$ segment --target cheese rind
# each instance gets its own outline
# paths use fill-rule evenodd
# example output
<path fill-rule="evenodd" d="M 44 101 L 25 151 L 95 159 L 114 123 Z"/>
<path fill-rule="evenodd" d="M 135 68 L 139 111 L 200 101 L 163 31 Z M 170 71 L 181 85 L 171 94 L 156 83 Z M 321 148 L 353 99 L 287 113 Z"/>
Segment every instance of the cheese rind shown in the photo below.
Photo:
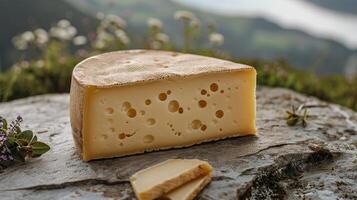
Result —
<path fill-rule="evenodd" d="M 83 159 L 88 160 L 121 156 L 155 150 L 190 146 L 198 143 L 231 137 L 255 134 L 255 89 L 256 73 L 254 68 L 222 60 L 200 56 L 159 51 L 123 51 L 105 54 L 90 58 L 77 65 L 73 72 L 71 91 L 71 121 L 75 142 Z"/>
<path fill-rule="evenodd" d="M 196 197 L 198 193 L 200 193 L 203 189 L 211 180 L 211 175 L 206 175 L 208 176 L 203 176 L 196 179 L 181 186 L 180 187 L 173 190 L 161 198 L 158 199 L 160 200 L 192 200 Z"/>
<path fill-rule="evenodd" d="M 148 200 L 155 199 L 159 197 L 163 196 L 173 190 L 200 177 L 205 176 L 211 177 L 212 168 L 207 162 L 195 159 L 170 159 L 168 160 L 148 168 L 140 171 L 136 173 L 130 177 L 130 181 L 138 199 L 143 200 Z"/>

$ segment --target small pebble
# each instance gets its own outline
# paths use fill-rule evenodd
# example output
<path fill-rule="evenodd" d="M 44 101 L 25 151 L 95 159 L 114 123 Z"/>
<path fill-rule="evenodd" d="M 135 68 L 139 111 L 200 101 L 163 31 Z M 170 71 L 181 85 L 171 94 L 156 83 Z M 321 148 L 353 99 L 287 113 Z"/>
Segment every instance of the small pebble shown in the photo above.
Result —
<path fill-rule="evenodd" d="M 342 141 L 344 141 L 348 139 L 344 136 L 343 136 L 338 139 Z"/>

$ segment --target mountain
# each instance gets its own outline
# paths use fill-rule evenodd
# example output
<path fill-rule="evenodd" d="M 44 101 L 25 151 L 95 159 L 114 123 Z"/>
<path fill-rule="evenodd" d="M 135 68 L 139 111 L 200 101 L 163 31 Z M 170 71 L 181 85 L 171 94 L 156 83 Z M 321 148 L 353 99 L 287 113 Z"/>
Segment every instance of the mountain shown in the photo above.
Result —
<path fill-rule="evenodd" d="M 147 32 L 146 20 L 150 17 L 155 17 L 161 19 L 164 25 L 164 32 L 168 33 L 171 40 L 178 46 L 183 43 L 181 22 L 174 20 L 173 16 L 176 10 L 188 10 L 194 12 L 204 25 L 212 21 L 216 24 L 217 30 L 225 36 L 225 43 L 219 48 L 239 58 L 284 59 L 297 68 L 313 70 L 320 74 L 334 74 L 343 72 L 349 58 L 357 52 L 349 49 L 337 42 L 331 40 L 318 38 L 297 30 L 285 29 L 273 23 L 260 18 L 236 17 L 227 17 L 196 10 L 168 0 L 112 0 L 108 1 L 98 0 L 58 0 L 54 1 L 42 0 L 0 0 L 0 22 L 2 26 L 0 33 L 0 69 L 10 66 L 12 62 L 16 61 L 18 56 L 11 43 L 11 38 L 16 34 L 39 27 L 47 28 L 60 19 L 65 18 L 70 20 L 77 28 L 81 35 L 96 30 L 97 21 L 95 17 L 98 12 L 117 14 L 128 21 L 127 31 L 131 38 L 132 43 L 130 48 L 141 48 Z M 202 35 L 192 46 L 209 47 L 207 28 L 203 26 Z M 305 0 L 313 2 L 317 5 L 322 4 L 338 8 L 343 7 L 332 4 L 320 3 L 334 1 L 330 0 L 319 1 L 315 0 Z M 354 0 L 343 0 L 350 3 Z"/>
<path fill-rule="evenodd" d="M 340 12 L 357 15 L 357 1 L 355 0 L 304 0 L 313 3 L 319 6 L 324 7 L 328 9 Z"/>
<path fill-rule="evenodd" d="M 182 27 L 180 22 L 174 20 L 173 15 L 176 10 L 188 10 L 193 12 L 202 20 L 204 24 L 210 21 L 214 21 L 217 26 L 219 32 L 223 33 L 225 37 L 225 42 L 221 48 L 222 49 L 237 57 L 248 58 L 253 58 L 276 59 L 282 58 L 298 68 L 314 70 L 322 74 L 326 74 L 343 73 L 346 61 L 355 51 L 349 49 L 339 43 L 332 40 L 318 38 L 307 34 L 301 31 L 285 29 L 275 24 L 260 18 L 231 17 L 227 17 L 196 10 L 171 1 L 163 0 L 122 0 L 118 1 L 86 0 L 78 0 L 76 1 L 69 1 L 75 6 L 81 8 L 88 13 L 95 14 L 96 12 L 113 13 L 123 17 L 128 20 L 130 36 L 141 39 L 145 33 L 146 25 L 146 20 L 150 17 L 156 17 L 162 20 L 164 24 L 164 30 L 170 35 L 172 40 L 177 44 L 182 44 Z M 203 32 L 202 34 L 207 36 L 200 39 L 204 47 L 208 47 L 207 32 Z"/>
<path fill-rule="evenodd" d="M 48 29 L 53 24 L 62 19 L 69 19 L 78 29 L 79 33 L 85 33 L 92 30 L 95 30 L 96 24 L 96 19 L 89 15 L 85 14 L 66 2 L 62 0 L 51 1 L 47 0 L 0 0 L 0 22 L 1 26 L 0 37 L 0 70 L 10 66 L 17 59 L 18 55 L 11 42 L 12 37 L 27 30 L 32 30 L 36 28 L 43 28 Z"/>

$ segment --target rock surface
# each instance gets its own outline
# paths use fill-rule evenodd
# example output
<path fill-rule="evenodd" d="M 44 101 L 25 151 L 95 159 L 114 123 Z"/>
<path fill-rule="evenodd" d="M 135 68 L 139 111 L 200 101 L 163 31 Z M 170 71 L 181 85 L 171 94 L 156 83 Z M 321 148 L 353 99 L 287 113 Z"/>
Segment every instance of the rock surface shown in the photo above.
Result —
<path fill-rule="evenodd" d="M 40 139 L 50 143 L 52 150 L 39 158 L 29 160 L 26 164 L 17 165 L 0 172 L 0 199 L 134 199 L 134 195 L 128 180 L 131 174 L 141 169 L 170 158 L 197 158 L 209 161 L 215 169 L 213 181 L 204 190 L 197 199 L 332 199 L 357 199 L 357 113 L 343 107 L 326 103 L 313 98 L 304 96 L 285 89 L 264 88 L 257 89 L 257 119 L 258 133 L 256 137 L 242 137 L 198 145 L 188 148 L 169 150 L 119 158 L 94 161 L 86 163 L 80 160 L 75 149 L 71 134 L 68 112 L 69 97 L 67 94 L 38 96 L 6 103 L 0 104 L 0 115 L 13 120 L 18 114 L 24 118 L 24 127 L 37 131 Z M 288 127 L 285 123 L 286 110 L 293 105 L 297 106 L 304 103 L 309 110 L 309 122 L 306 128 L 300 126 Z"/>

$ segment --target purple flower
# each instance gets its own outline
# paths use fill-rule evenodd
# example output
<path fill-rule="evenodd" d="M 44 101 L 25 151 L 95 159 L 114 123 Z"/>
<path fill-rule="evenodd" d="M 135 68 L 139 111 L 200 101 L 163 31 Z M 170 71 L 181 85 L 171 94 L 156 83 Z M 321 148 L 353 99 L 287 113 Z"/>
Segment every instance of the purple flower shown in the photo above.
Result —
<path fill-rule="evenodd" d="M 7 148 L 3 146 L 1 151 L 0 152 L 0 162 L 5 161 L 13 161 L 14 159 Z"/>

